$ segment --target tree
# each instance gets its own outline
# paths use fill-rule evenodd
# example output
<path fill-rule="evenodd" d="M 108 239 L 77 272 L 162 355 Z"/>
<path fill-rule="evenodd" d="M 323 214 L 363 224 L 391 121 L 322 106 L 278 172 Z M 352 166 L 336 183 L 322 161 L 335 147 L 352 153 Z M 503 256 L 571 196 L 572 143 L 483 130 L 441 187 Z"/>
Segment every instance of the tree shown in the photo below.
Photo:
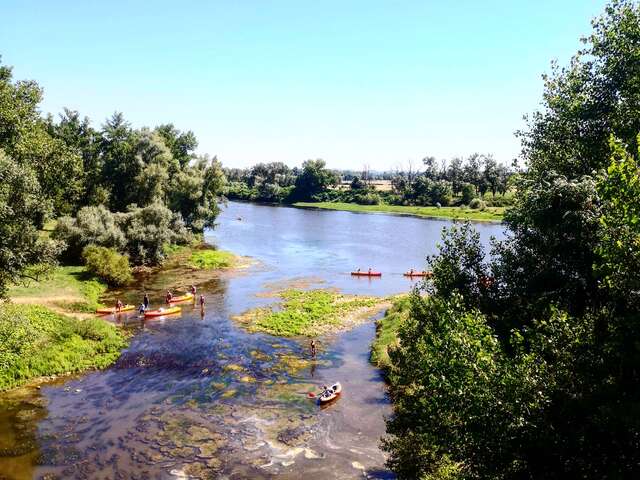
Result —
<path fill-rule="evenodd" d="M 35 172 L 30 168 L 17 162 L 0 150 L 0 298 L 5 299 L 7 292 L 7 287 L 27 277 L 34 277 L 43 272 L 51 265 L 55 264 L 56 257 L 60 249 L 60 244 L 39 235 L 38 227 L 50 211 L 51 205 L 43 195 Z"/>
<path fill-rule="evenodd" d="M 325 168 L 326 164 L 323 160 L 308 160 L 303 163 L 302 170 L 296 181 L 294 193 L 295 198 L 302 200 L 310 200 L 316 195 L 321 193 L 330 187 L 336 186 L 339 182 L 338 176 L 333 172 Z"/>

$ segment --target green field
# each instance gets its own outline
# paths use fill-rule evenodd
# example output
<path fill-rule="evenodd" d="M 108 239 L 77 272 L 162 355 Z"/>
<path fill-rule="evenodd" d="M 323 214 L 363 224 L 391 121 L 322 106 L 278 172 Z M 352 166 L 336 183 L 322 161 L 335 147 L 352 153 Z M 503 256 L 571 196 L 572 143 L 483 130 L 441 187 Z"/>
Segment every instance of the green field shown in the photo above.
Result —
<path fill-rule="evenodd" d="M 36 280 L 27 280 L 23 283 L 9 288 L 8 296 L 13 302 L 23 304 L 39 304 L 58 310 L 80 313 L 92 313 L 100 306 L 99 299 L 105 293 L 107 286 L 88 272 L 84 266 L 58 266 Z"/>
<path fill-rule="evenodd" d="M 380 205 L 362 205 L 351 203 L 329 202 L 297 202 L 292 206 L 304 208 L 315 208 L 356 212 L 365 213 L 383 213 L 409 215 L 422 217 L 445 218 L 464 220 L 500 222 L 506 207 L 488 207 L 483 210 L 476 210 L 465 207 L 434 207 L 391 205 L 382 204 Z"/>
<path fill-rule="evenodd" d="M 5 305 L 0 307 L 0 391 L 16 387 L 36 377 L 55 375 L 76 372 L 94 368 L 104 368 L 116 361 L 126 344 L 125 336 L 119 329 L 103 320 L 94 318 L 81 320 L 56 313 L 44 307 L 33 305 Z"/>

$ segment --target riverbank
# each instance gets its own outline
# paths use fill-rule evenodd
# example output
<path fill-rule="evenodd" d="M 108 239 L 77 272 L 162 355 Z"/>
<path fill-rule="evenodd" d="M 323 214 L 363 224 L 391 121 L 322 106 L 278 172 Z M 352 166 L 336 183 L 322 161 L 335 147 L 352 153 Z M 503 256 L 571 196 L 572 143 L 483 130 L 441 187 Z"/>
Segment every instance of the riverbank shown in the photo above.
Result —
<path fill-rule="evenodd" d="M 376 336 L 371 345 L 371 361 L 373 364 L 387 373 L 391 365 L 391 360 L 389 356 L 389 349 L 396 345 L 398 341 L 397 333 L 403 322 L 407 319 L 410 309 L 410 297 L 405 295 L 394 300 L 392 305 L 385 313 L 385 315 L 376 322 Z"/>
<path fill-rule="evenodd" d="M 232 318 L 253 332 L 264 332 L 272 335 L 285 337 L 298 336 L 314 337 L 349 329 L 365 321 L 376 313 L 390 306 L 390 300 L 385 298 L 351 295 L 345 295 L 333 290 L 305 290 L 289 289 L 273 294 L 281 299 L 281 302 L 271 306 L 254 308 Z"/>
<path fill-rule="evenodd" d="M 98 318 L 81 320 L 54 312 L 44 307 L 35 305 L 6 305 L 0 306 L 0 391 L 17 387 L 39 377 L 72 373 L 92 369 L 104 368 L 116 361 L 127 342 L 125 332 Z"/>
<path fill-rule="evenodd" d="M 506 207 L 488 207 L 483 210 L 471 209 L 467 207 L 452 207 L 416 206 L 388 205 L 384 204 L 376 205 L 361 205 L 353 203 L 329 202 L 298 202 L 291 205 L 300 208 L 314 208 L 332 210 L 348 211 L 359 213 L 381 213 L 414 216 L 428 218 L 443 218 L 459 220 L 467 220 L 489 222 L 501 222 Z"/>

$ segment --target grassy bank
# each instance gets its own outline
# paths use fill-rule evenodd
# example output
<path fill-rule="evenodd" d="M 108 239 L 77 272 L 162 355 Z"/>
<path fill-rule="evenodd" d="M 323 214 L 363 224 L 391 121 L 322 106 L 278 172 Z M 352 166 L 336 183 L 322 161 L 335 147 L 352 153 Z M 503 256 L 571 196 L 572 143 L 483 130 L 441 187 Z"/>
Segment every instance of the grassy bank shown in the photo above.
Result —
<path fill-rule="evenodd" d="M 123 333 L 112 325 L 100 319 L 81 320 L 56 313 L 42 306 L 30 305 L 8 305 L 0 306 L 0 391 L 21 385 L 33 378 L 81 371 L 94 368 L 103 368 L 114 362 L 119 356 L 126 343 Z"/>
<path fill-rule="evenodd" d="M 165 247 L 165 253 L 168 259 L 165 263 L 165 267 L 169 267 L 179 265 L 198 270 L 208 270 L 230 268 L 239 264 L 240 258 L 229 251 L 218 250 L 204 243 L 199 242 L 188 246 L 180 246 L 174 245 Z"/>
<path fill-rule="evenodd" d="M 10 287 L 8 295 L 12 302 L 20 304 L 27 304 L 42 305 L 59 312 L 74 313 L 93 313 L 100 305 L 100 297 L 105 293 L 107 286 L 88 272 L 84 266 L 61 266 L 55 268 L 50 272 L 37 280 L 28 280 L 24 283 Z"/>
<path fill-rule="evenodd" d="M 252 309 L 234 318 L 245 324 L 250 331 L 259 331 L 279 336 L 316 336 L 349 327 L 369 317 L 388 304 L 388 300 L 382 298 L 344 295 L 334 291 L 326 290 L 300 290 L 290 289 L 276 294 L 281 298 L 282 302 L 274 306 Z"/>
<path fill-rule="evenodd" d="M 422 217 L 445 218 L 464 220 L 485 221 L 491 221 L 498 222 L 502 220 L 505 207 L 488 207 L 483 210 L 476 210 L 465 207 L 433 207 L 390 205 L 383 204 L 377 205 L 361 205 L 353 203 L 327 202 L 299 202 L 293 204 L 293 206 L 305 208 L 315 208 L 356 212 L 365 213 L 381 213 L 409 215 Z"/>
<path fill-rule="evenodd" d="M 380 368 L 387 369 L 391 365 L 388 352 L 390 347 L 397 344 L 397 331 L 408 315 L 410 307 L 410 299 L 407 295 L 394 300 L 393 305 L 387 311 L 384 317 L 378 320 L 376 324 L 376 337 L 372 343 L 371 348 L 371 362 Z"/>

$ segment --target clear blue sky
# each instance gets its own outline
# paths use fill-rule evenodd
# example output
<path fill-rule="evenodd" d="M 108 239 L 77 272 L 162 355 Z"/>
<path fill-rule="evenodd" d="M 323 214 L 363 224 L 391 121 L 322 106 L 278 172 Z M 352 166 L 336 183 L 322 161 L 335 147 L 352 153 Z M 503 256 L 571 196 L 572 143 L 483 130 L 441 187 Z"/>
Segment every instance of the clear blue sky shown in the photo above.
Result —
<path fill-rule="evenodd" d="M 552 58 L 564 65 L 580 46 L 579 38 L 590 32 L 590 19 L 603 11 L 604 0 L 477 1 L 326 1 L 322 2 L 276 1 L 63 1 L 3 0 L 0 4 L 0 51 L 3 63 L 13 65 L 16 78 L 36 79 L 46 92 L 42 111 L 56 113 L 66 106 L 89 116 L 97 127 L 117 109 L 135 126 L 151 126 L 168 122 L 196 132 L 201 153 L 217 154 L 226 166 L 246 166 L 262 161 L 283 161 L 293 166 L 308 158 L 323 158 L 333 168 L 360 168 L 366 163 L 375 169 L 384 169 L 428 155 L 444 158 L 478 152 L 494 153 L 499 161 L 508 162 L 519 153 L 519 143 L 512 133 L 523 125 L 522 116 L 538 107 L 542 91 L 541 73 L 548 72 Z"/>

